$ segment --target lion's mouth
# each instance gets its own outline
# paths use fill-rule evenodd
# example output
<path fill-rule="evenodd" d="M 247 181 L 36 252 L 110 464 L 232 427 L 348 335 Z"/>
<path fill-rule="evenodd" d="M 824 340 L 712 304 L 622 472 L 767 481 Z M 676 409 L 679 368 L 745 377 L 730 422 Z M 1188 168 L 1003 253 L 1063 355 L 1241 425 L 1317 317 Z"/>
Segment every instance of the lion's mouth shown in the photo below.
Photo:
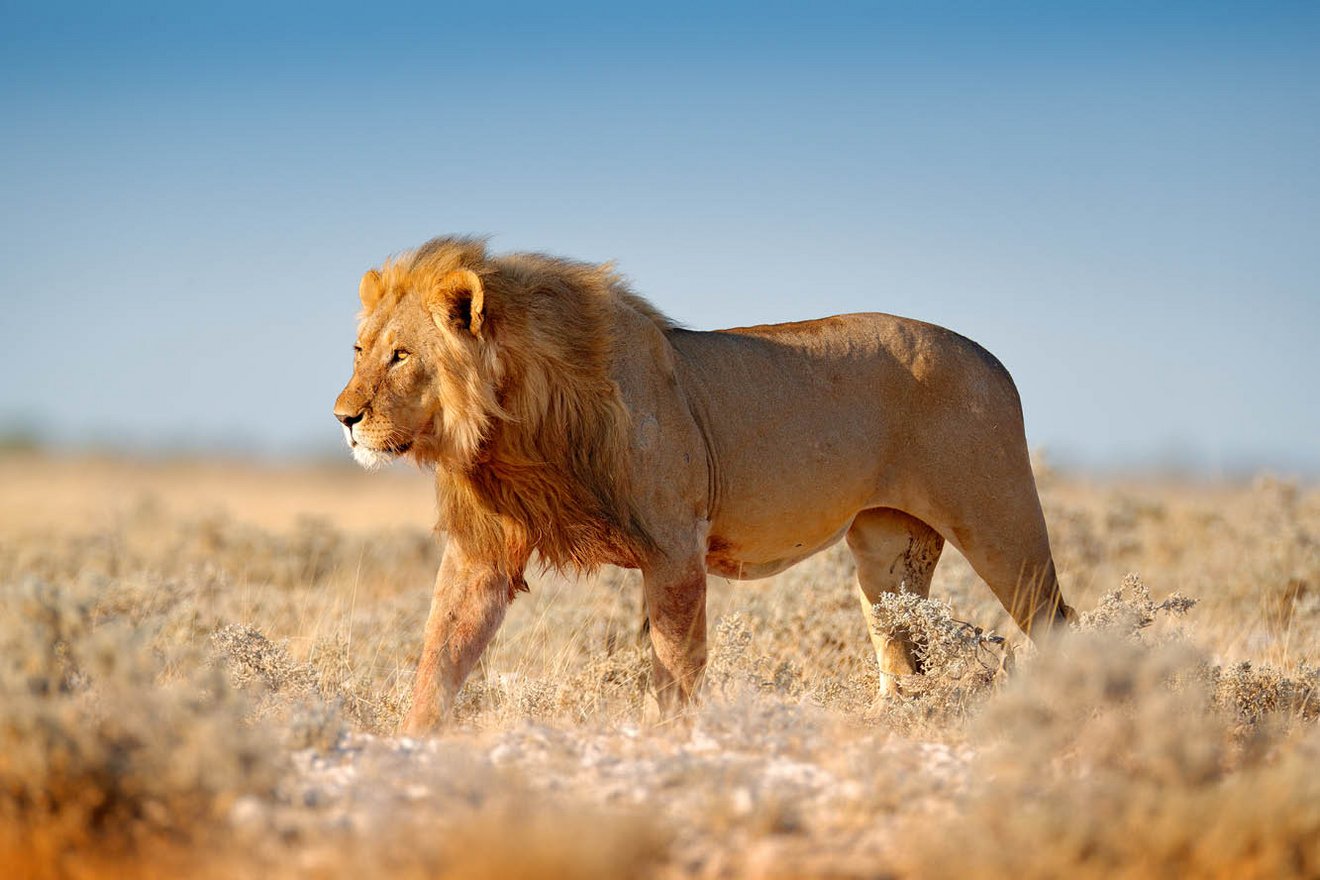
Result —
<path fill-rule="evenodd" d="M 404 454 L 412 448 L 413 440 L 386 443 L 381 447 L 376 447 L 358 440 L 350 427 L 344 426 L 345 439 L 351 450 L 359 450 L 375 455 L 387 455 L 396 456 Z"/>
<path fill-rule="evenodd" d="M 379 446 L 366 443 L 358 439 L 350 428 L 346 427 L 344 433 L 353 458 L 362 467 L 371 470 L 384 466 L 406 453 L 413 447 L 413 439 L 409 439 L 401 441 L 387 442 Z"/>

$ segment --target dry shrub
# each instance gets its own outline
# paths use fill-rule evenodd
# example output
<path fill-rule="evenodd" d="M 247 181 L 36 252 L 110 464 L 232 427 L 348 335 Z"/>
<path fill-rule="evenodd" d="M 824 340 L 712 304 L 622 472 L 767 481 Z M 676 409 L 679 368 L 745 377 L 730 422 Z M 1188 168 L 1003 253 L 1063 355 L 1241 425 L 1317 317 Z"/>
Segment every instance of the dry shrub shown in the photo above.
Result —
<path fill-rule="evenodd" d="M 908 592 L 885 593 L 873 607 L 876 629 L 882 633 L 905 632 L 911 640 L 921 673 L 899 677 L 899 687 L 904 697 L 909 699 L 929 718 L 947 722 L 963 715 L 984 696 L 1012 665 L 1013 655 L 1004 638 L 966 621 L 955 619 L 949 603 L 924 598 Z"/>
<path fill-rule="evenodd" d="M 1301 661 L 1291 673 L 1270 665 L 1241 661 L 1225 669 L 1205 662 L 1200 673 L 1210 685 L 1214 706 L 1225 710 L 1241 724 L 1251 725 L 1280 716 L 1312 721 L 1320 715 L 1320 669 Z M 1156 603 L 1139 575 L 1131 573 L 1125 576 L 1119 588 L 1103 596 L 1096 608 L 1081 615 L 1077 628 L 1151 645 L 1184 640 L 1187 634 L 1181 629 L 1164 629 L 1152 639 L 1150 633 L 1159 628 L 1153 624 L 1185 617 L 1198 601 L 1175 593 Z"/>
<path fill-rule="evenodd" d="M 9 578 L 20 572 L 55 581 L 93 577 L 116 579 L 149 573 L 156 578 L 186 581 L 223 576 L 228 585 L 247 581 L 290 590 L 311 584 L 349 580 L 372 589 L 394 590 L 401 575 L 411 584 L 430 584 L 438 564 L 442 547 L 426 528 L 385 530 L 362 534 L 345 533 L 319 517 L 302 517 L 289 532 L 269 531 L 218 513 L 176 519 L 168 516 L 156 505 L 147 501 L 121 514 L 113 524 L 85 533 L 56 535 L 38 542 L 0 548 L 0 577 Z"/>
<path fill-rule="evenodd" d="M 977 829 L 949 847 L 953 829 L 944 823 L 912 822 L 908 867 L 920 876 L 1109 877 L 1209 876 L 1238 877 L 1311 877 L 1320 872 L 1320 745 L 1314 729 L 1258 728 L 1249 742 L 1239 736 L 1236 720 L 1216 708 L 1213 679 L 1203 658 L 1187 644 L 1171 643 L 1150 646 L 1094 630 L 1063 639 L 990 700 L 974 726 L 973 741 L 981 749 L 973 791 L 957 807 L 953 825 Z"/>
<path fill-rule="evenodd" d="M 317 678 L 308 665 L 294 662 L 284 647 L 273 643 L 254 627 L 238 624 L 230 624 L 213 633 L 212 641 L 219 655 L 227 661 L 231 680 L 238 688 L 258 686 L 271 693 L 284 693 L 298 696 L 312 692 L 317 686 Z"/>
<path fill-rule="evenodd" d="M 30 580 L 0 590 L 0 830 L 0 855 L 60 875 L 94 852 L 127 854 L 152 840 L 201 840 L 241 794 L 269 792 L 276 778 L 277 761 L 265 736 L 241 723 L 249 707 L 214 668 L 154 650 L 152 624 L 97 619 L 94 594 Z"/>
<path fill-rule="evenodd" d="M 1133 639 L 1140 638 L 1142 631 L 1156 623 L 1161 617 L 1174 618 L 1184 616 L 1197 604 L 1197 600 L 1173 593 L 1157 604 L 1152 598 L 1148 588 L 1137 573 L 1125 574 L 1119 588 L 1103 595 L 1095 608 L 1080 615 L 1077 628 L 1084 630 L 1098 630 Z"/>
<path fill-rule="evenodd" d="M 799 697 L 806 688 L 800 667 L 789 659 L 778 658 L 771 654 L 757 649 L 752 627 L 743 614 L 735 612 L 721 618 L 714 627 L 709 652 L 710 656 L 705 676 L 705 683 L 708 691 L 728 697 L 739 697 L 750 691 L 790 698 Z"/>
<path fill-rule="evenodd" d="M 649 649 L 633 644 L 611 642 L 580 657 L 566 658 L 555 668 L 535 672 L 507 672 L 470 680 L 461 692 L 456 709 L 457 721 L 493 726 L 519 721 L 602 724 L 611 721 L 637 721 L 643 711 L 651 666 Z"/>
<path fill-rule="evenodd" d="M 1252 725 L 1278 715 L 1289 716 L 1297 720 L 1313 721 L 1320 716 L 1320 669 L 1302 662 L 1291 675 L 1268 665 L 1255 666 L 1249 661 L 1242 661 L 1226 669 L 1216 667 L 1212 672 L 1216 704 L 1227 710 L 1242 723 Z"/>
<path fill-rule="evenodd" d="M 287 727 L 290 747 L 331 746 L 350 722 L 356 729 L 374 732 L 392 732 L 403 712 L 402 693 L 398 687 L 380 690 L 356 673 L 348 647 L 341 636 L 333 636 L 314 642 L 305 663 L 294 660 L 284 644 L 272 643 L 261 631 L 249 625 L 231 624 L 222 627 L 210 637 L 218 658 L 229 672 L 231 684 L 252 694 L 256 707 L 252 718 Z"/>
<path fill-rule="evenodd" d="M 334 685 L 326 686 L 310 665 L 293 661 L 284 646 L 273 643 L 258 630 L 247 625 L 229 624 L 212 634 L 211 639 L 218 662 L 226 669 L 230 683 L 250 697 L 252 708 L 248 721 L 279 731 L 286 748 L 333 748 L 346 730 L 343 699 L 335 697 Z"/>
<path fill-rule="evenodd" d="M 1241 663 L 1226 671 L 1210 663 L 1179 628 L 1156 625 L 1184 616 L 1196 602 L 1176 594 L 1156 603 L 1139 577 L 1129 574 L 1118 589 L 1104 595 L 1069 637 L 1051 642 L 970 715 L 969 740 L 978 753 L 969 793 L 948 814 L 908 816 L 904 822 L 904 867 L 918 876 L 1109 877 L 1310 877 L 1320 872 L 1320 736 L 1306 721 L 1317 716 L 1316 670 L 1304 665 L 1293 672 Z M 953 649 L 933 652 L 935 679 L 960 647 L 945 615 L 910 599 L 893 602 L 890 624 L 936 623 L 934 643 Z"/>
<path fill-rule="evenodd" d="M 1038 653 L 1026 650 L 1012 676 L 989 627 L 1019 638 L 997 600 L 953 548 L 946 549 L 931 592 L 951 605 L 895 596 L 880 607 L 887 624 L 913 631 L 927 672 L 903 683 L 906 698 L 876 704 L 877 668 L 857 606 L 854 564 L 841 544 L 766 582 L 710 581 L 711 649 L 705 696 L 683 727 L 640 726 L 650 650 L 637 644 L 639 576 L 612 570 L 567 584 L 545 576 L 520 598 L 461 696 L 458 724 L 426 742 L 388 738 L 407 696 L 440 549 L 426 525 L 370 532 L 311 518 L 283 530 L 254 525 L 268 505 L 296 506 L 299 483 L 272 469 L 233 515 L 203 515 L 204 505 L 137 504 L 92 533 L 0 534 L 0 875 L 195 876 L 200 865 L 231 876 L 836 876 L 1284 876 L 1316 874 L 1320 634 L 1320 492 L 1265 480 L 1255 486 L 1088 485 L 1059 475 L 1047 482 L 1045 503 L 1067 598 L 1086 614 L 1082 631 Z M 1183 623 L 1188 599 L 1154 600 L 1141 580 L 1123 573 L 1139 566 L 1153 584 L 1174 584 L 1202 599 Z M 353 510 L 363 483 L 330 474 L 335 502 Z M 152 844 L 176 847 L 174 861 L 153 861 Z M 215 859 L 207 837 L 245 863 Z"/>

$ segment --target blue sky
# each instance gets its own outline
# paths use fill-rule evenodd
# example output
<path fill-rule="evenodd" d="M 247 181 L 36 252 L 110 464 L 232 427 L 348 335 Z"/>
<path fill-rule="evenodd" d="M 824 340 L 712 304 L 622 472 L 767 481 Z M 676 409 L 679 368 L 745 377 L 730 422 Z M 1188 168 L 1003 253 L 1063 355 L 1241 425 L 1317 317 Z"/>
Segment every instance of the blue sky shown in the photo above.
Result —
<path fill-rule="evenodd" d="M 292 455 L 334 448 L 330 404 L 349 371 L 357 281 L 364 269 L 437 233 L 487 232 L 495 249 L 534 249 L 618 263 L 640 291 L 681 322 L 699 329 L 876 309 L 943 323 L 985 344 L 1011 368 L 1023 394 L 1031 443 L 1095 468 L 1185 460 L 1211 472 L 1257 466 L 1320 473 L 1320 4 L 928 3 L 722 6 L 363 5 L 3 4 L 0 20 L 0 246 L 5 343 L 0 349 L 0 419 L 71 444 L 112 442 L 134 448 L 206 447 Z"/>

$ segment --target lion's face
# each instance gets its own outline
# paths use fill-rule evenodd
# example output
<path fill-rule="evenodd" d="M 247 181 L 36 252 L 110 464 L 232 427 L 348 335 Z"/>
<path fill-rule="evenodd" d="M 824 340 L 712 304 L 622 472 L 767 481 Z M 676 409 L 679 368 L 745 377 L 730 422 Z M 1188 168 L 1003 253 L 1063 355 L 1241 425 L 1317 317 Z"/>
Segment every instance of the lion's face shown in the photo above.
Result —
<path fill-rule="evenodd" d="M 468 462 L 476 452 L 490 422 L 499 370 L 489 335 L 480 333 L 480 320 L 474 320 L 472 285 L 458 282 L 479 282 L 470 272 L 441 284 L 419 284 L 406 276 L 382 276 L 373 270 L 362 280 L 363 311 L 356 342 L 353 376 L 336 400 L 334 410 L 356 462 L 372 469 L 408 452 L 420 461 Z"/>
<path fill-rule="evenodd" d="M 410 450 L 419 440 L 433 432 L 439 402 L 426 392 L 435 383 L 434 368 L 420 344 L 415 321 L 401 320 L 404 315 L 394 315 L 384 322 L 364 320 L 354 347 L 354 373 L 336 401 L 334 411 L 343 426 L 344 435 L 355 459 L 365 467 L 374 467 Z"/>

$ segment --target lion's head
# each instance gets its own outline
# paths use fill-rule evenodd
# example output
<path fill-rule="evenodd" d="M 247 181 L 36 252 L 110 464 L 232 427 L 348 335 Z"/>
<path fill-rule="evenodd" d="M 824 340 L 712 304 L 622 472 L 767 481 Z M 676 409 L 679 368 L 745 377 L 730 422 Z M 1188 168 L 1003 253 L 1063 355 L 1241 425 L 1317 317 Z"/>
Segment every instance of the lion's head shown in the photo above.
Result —
<path fill-rule="evenodd" d="M 484 247 L 477 241 L 454 239 L 435 242 L 363 275 L 359 291 L 362 304 L 352 377 L 333 407 L 355 459 L 365 467 L 374 467 L 404 453 L 411 453 L 420 461 L 465 465 L 473 460 L 493 418 L 504 413 L 495 398 L 502 376 L 491 327 L 487 325 L 483 283 L 479 273 L 484 260 Z"/>
<path fill-rule="evenodd" d="M 648 539 L 629 499 L 623 460 L 628 444 L 628 415 L 610 373 L 619 310 L 633 310 L 663 330 L 665 319 L 627 289 L 610 268 L 530 254 L 489 257 L 481 240 L 441 237 L 364 275 L 354 372 L 333 408 L 357 462 L 369 468 L 405 454 L 421 463 L 437 465 L 442 527 L 506 563 L 511 574 L 517 574 L 533 548 L 550 564 L 590 567 L 608 558 L 635 558 Z"/>

